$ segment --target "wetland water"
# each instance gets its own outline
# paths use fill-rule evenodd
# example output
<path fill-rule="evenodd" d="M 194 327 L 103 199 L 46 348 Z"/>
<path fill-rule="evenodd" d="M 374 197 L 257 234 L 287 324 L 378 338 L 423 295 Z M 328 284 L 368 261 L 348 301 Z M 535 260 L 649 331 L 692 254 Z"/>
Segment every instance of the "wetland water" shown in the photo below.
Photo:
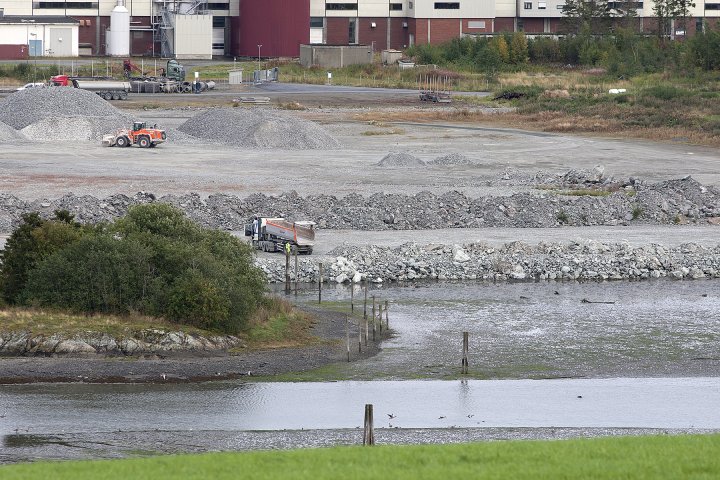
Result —
<path fill-rule="evenodd" d="M 308 374 L 316 381 L 300 383 L 227 381 L 190 384 L 99 385 L 95 384 L 0 385 L 0 433 L 3 437 L 0 461 L 11 462 L 37 458 L 94 458 L 170 452 L 320 446 L 358 442 L 364 403 L 374 403 L 378 440 L 387 443 L 426 443 L 508 438 L 562 438 L 566 436 L 648 433 L 644 429 L 697 432 L 720 429 L 720 285 L 717 281 L 501 284 L 439 283 L 373 288 L 369 293 L 390 302 L 390 325 L 394 333 L 377 356 Z M 459 381 L 461 331 L 470 331 L 470 376 Z M 349 287 L 325 287 L 323 298 L 333 309 L 349 299 Z M 317 298 L 315 292 L 301 292 L 297 300 L 310 303 Z M 336 378 L 352 379 L 338 382 L 318 381 Z M 582 303 L 582 299 L 613 303 Z M 359 288 L 354 298 L 363 300 Z"/>

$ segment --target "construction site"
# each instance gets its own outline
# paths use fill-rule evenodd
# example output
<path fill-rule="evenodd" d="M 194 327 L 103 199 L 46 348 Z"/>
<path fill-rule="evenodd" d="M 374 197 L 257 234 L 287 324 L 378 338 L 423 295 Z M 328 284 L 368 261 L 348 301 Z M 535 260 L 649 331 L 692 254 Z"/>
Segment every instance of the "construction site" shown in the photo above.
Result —
<path fill-rule="evenodd" d="M 385 231 L 381 245 L 395 248 L 408 241 L 422 247 L 438 242 L 455 251 L 462 243 L 492 242 L 495 229 L 502 228 L 517 232 L 508 239 L 532 243 L 545 241 L 538 229 L 560 232 L 547 238 L 589 242 L 600 228 L 612 233 L 596 240 L 619 242 L 636 229 L 663 232 L 646 238 L 648 246 L 666 238 L 666 229 L 692 241 L 714 237 L 720 215 L 716 150 L 702 147 L 590 138 L 476 126 L 471 124 L 383 123 L 354 120 L 376 110 L 421 111 L 426 108 L 454 109 L 453 105 L 428 105 L 409 95 L 405 106 L 381 106 L 370 93 L 363 107 L 364 92 L 356 93 L 353 107 L 322 107 L 323 93 L 295 94 L 303 110 L 287 110 L 278 103 L 265 106 L 239 105 L 222 96 L 202 97 L 214 107 L 205 109 L 199 104 L 174 108 L 175 97 L 154 96 L 152 110 L 124 108 L 82 88 L 43 88 L 18 91 L 0 102 L 0 138 L 3 143 L 0 206 L 0 232 L 9 233 L 25 211 L 38 210 L 49 216 L 56 208 L 67 208 L 82 222 L 98 222 L 121 215 L 134 203 L 153 201 L 174 203 L 202 225 L 240 232 L 254 214 L 297 220 L 311 220 L 318 225 L 318 252 L 331 253 L 335 231 L 341 231 L 347 244 L 366 247 L 368 231 Z M 707 264 L 683 264 L 697 276 L 718 277 L 718 245 L 708 245 Z M 491 269 L 448 275 L 453 278 L 510 278 L 512 273 Z M 363 268 L 375 278 L 406 281 L 407 275 L 384 271 L 366 263 Z M 125 145 L 155 146 L 159 148 L 109 149 L 109 136 Z M 153 131 L 146 135 L 132 135 L 133 123 Z M 550 273 L 535 271 L 520 278 L 532 278 Z M 393 241 L 396 231 L 415 231 Z M 444 278 L 438 274 L 415 274 L 420 278 Z M 680 267 L 661 272 L 663 277 L 677 271 Z M 575 277 L 588 277 L 582 267 Z M 326 96 L 337 96 L 329 86 Z M 438 238 L 436 231 L 451 232 Z"/>

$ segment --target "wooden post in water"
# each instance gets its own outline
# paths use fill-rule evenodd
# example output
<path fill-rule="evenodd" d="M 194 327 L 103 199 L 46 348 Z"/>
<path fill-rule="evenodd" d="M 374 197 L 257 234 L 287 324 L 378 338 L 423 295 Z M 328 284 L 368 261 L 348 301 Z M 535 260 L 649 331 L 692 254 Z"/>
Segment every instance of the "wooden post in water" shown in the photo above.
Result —
<path fill-rule="evenodd" d="M 373 294 L 372 299 L 373 303 L 372 308 L 372 321 L 373 325 L 372 328 L 373 338 L 373 342 L 375 342 L 376 338 L 376 310 L 375 297 Z"/>
<path fill-rule="evenodd" d="M 294 256 L 295 266 L 294 264 L 295 270 L 295 280 L 294 291 L 296 297 L 298 294 L 299 272 L 298 265 L 298 249 L 295 249 Z"/>
<path fill-rule="evenodd" d="M 383 305 L 381 301 L 378 306 L 379 308 L 378 314 L 379 328 L 379 332 L 381 337 L 382 337 L 383 325 L 382 319 Z"/>
<path fill-rule="evenodd" d="M 346 333 L 347 353 L 347 361 L 350 362 L 350 343 L 349 322 L 349 318 L 347 314 L 346 317 Z"/>
<path fill-rule="evenodd" d="M 373 416 L 373 404 L 366 404 L 365 407 L 364 425 L 363 446 L 370 446 L 374 445 Z"/>
<path fill-rule="evenodd" d="M 351 312 L 354 312 L 354 282 L 353 284 L 351 280 L 351 285 L 350 283 L 351 289 Z"/>
<path fill-rule="evenodd" d="M 362 323 L 360 320 L 358 323 L 358 353 L 362 353 Z"/>
<path fill-rule="evenodd" d="M 385 306 L 386 324 L 386 328 L 389 329 L 389 323 L 388 304 L 388 300 L 385 301 Z"/>
<path fill-rule="evenodd" d="M 469 332 L 463 332 L 462 358 L 462 369 L 461 374 L 468 374 L 468 370 L 469 366 L 468 361 L 469 339 Z"/>
<path fill-rule="evenodd" d="M 290 293 L 290 252 L 290 248 L 289 244 L 285 244 L 285 261 L 286 259 L 285 266 L 285 293 L 288 294 Z"/>
<path fill-rule="evenodd" d="M 365 283 L 364 294 L 364 303 L 363 316 L 366 321 L 367 319 L 367 302 L 368 286 L 367 279 Z"/>
<path fill-rule="evenodd" d="M 322 295 L 322 290 L 323 272 L 323 268 L 322 263 L 319 263 L 319 267 L 318 288 L 318 303 L 321 303 Z"/>

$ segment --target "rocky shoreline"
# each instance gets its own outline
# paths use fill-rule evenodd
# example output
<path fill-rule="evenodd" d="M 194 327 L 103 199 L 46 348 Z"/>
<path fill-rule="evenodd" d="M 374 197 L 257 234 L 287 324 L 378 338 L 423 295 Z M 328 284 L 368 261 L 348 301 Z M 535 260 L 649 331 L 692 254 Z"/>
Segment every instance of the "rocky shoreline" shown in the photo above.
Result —
<path fill-rule="evenodd" d="M 333 250 L 329 256 L 300 257 L 298 264 L 298 282 L 317 282 L 319 271 L 318 263 L 323 262 L 323 280 L 338 283 L 369 281 L 374 283 L 422 280 L 484 280 L 497 281 L 630 280 L 656 278 L 685 279 L 703 279 L 720 278 L 720 243 L 713 248 L 691 243 L 670 247 L 654 244 L 635 246 L 622 243 L 586 242 L 526 244 L 522 242 L 510 242 L 499 248 L 480 243 L 461 245 L 428 245 L 406 244 L 396 248 L 372 246 L 353 247 L 345 246 Z M 255 262 L 266 274 L 271 283 L 284 282 L 285 266 L 284 255 L 258 257 Z M 294 270 L 290 271 L 294 281 Z"/>
<path fill-rule="evenodd" d="M 50 353 L 35 351 L 22 354 L 16 350 L 14 357 L 4 353 L 0 356 L 0 385 L 43 382 L 132 383 L 176 383 L 269 376 L 290 373 L 299 373 L 343 361 L 348 361 L 344 341 L 346 322 L 345 316 L 332 311 L 307 306 L 302 308 L 315 317 L 316 321 L 310 332 L 317 340 L 304 346 L 260 349 L 240 348 L 234 337 L 223 337 L 215 343 L 213 348 L 200 349 L 181 348 L 182 342 L 175 331 L 159 337 L 144 350 L 134 350 L 131 354 L 118 351 L 77 354 L 56 352 Z M 352 352 L 351 361 L 372 357 L 380 351 L 380 342 L 390 334 L 386 330 L 384 336 L 376 342 L 369 342 L 362 352 Z M 237 348 L 228 351 L 226 347 L 236 343 Z M 169 345 L 177 345 L 175 349 L 168 349 Z M 163 344 L 163 339 L 174 342 Z"/>

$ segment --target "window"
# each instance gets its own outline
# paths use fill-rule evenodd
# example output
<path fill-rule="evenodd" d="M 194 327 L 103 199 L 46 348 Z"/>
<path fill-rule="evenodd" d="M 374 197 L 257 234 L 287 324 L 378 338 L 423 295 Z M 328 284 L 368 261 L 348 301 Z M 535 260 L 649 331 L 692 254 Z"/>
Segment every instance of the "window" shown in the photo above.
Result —
<path fill-rule="evenodd" d="M 144 38 L 144 32 L 140 31 L 133 31 L 132 34 L 133 39 L 140 40 Z"/>
<path fill-rule="evenodd" d="M 524 22 L 522 18 L 518 18 L 517 21 L 517 31 L 520 32 L 524 31 Z"/>
<path fill-rule="evenodd" d="M 524 2 L 524 8 L 525 10 L 529 10 L 532 9 L 532 2 Z"/>
<path fill-rule="evenodd" d="M 323 28 L 324 26 L 324 18 L 322 17 L 310 17 L 310 28 Z"/>
<path fill-rule="evenodd" d="M 547 8 L 547 3 L 545 2 L 538 2 L 538 8 L 539 10 L 543 10 Z"/>
<path fill-rule="evenodd" d="M 400 11 L 404 8 L 403 7 L 402 3 L 390 3 L 390 10 L 393 11 Z"/>
<path fill-rule="evenodd" d="M 434 9 L 451 9 L 455 10 L 460 8 L 460 3 L 458 2 L 435 2 L 434 5 Z"/>
<path fill-rule="evenodd" d="M 224 28 L 225 26 L 225 17 L 221 16 L 213 16 L 213 27 L 216 28 Z"/>
<path fill-rule="evenodd" d="M 349 20 L 348 31 L 348 43 L 351 44 L 356 44 L 357 42 L 357 18 L 350 18 Z"/>
<path fill-rule="evenodd" d="M 696 32 L 703 32 L 704 30 L 704 19 L 702 18 L 696 18 L 696 24 L 695 29 L 696 27 Z"/>
<path fill-rule="evenodd" d="M 39 1 L 37 2 L 33 2 L 33 8 L 38 9 L 98 9 L 98 2 L 75 2 L 53 1 Z"/>
<path fill-rule="evenodd" d="M 720 10 L 720 4 L 716 3 L 706 3 L 705 6 L 705 10 Z"/>
<path fill-rule="evenodd" d="M 485 29 L 486 25 L 485 21 L 468 21 L 468 29 Z"/>
<path fill-rule="evenodd" d="M 229 11 L 229 3 L 208 3 L 206 7 L 210 10 L 220 10 Z"/>
<path fill-rule="evenodd" d="M 326 3 L 326 10 L 341 11 L 353 10 L 357 10 L 357 3 Z"/>
<path fill-rule="evenodd" d="M 220 49 L 224 50 L 225 46 L 224 42 L 222 43 L 212 43 L 212 49 L 218 50 Z"/>
<path fill-rule="evenodd" d="M 413 1 L 410 1 L 408 4 L 408 8 L 411 9 L 415 8 L 414 7 L 413 5 Z"/>

